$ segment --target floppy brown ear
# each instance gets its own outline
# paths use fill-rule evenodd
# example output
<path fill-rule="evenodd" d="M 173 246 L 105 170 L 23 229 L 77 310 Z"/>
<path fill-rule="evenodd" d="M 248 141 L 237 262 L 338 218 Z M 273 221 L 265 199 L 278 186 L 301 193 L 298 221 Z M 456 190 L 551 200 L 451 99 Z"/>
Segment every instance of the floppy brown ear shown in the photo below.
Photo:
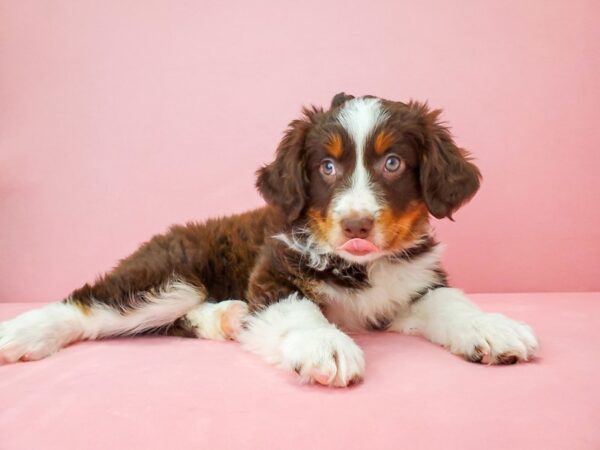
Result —
<path fill-rule="evenodd" d="M 308 184 L 309 183 L 305 168 L 305 154 L 304 147 L 306 136 L 312 125 L 311 118 L 318 111 L 314 108 L 312 111 L 304 110 L 305 118 L 292 121 L 289 125 L 276 151 L 276 157 L 274 161 L 258 170 L 256 186 L 263 197 L 268 203 L 281 209 L 291 223 L 300 216 L 306 205 Z"/>
<path fill-rule="evenodd" d="M 421 157 L 420 180 L 423 197 L 430 212 L 436 218 L 452 217 L 453 213 L 472 198 L 479 188 L 481 176 L 479 169 L 471 162 L 468 151 L 456 146 L 447 127 L 443 126 L 438 120 L 441 110 L 428 111 L 426 105 L 417 105 L 423 113 L 424 125 L 426 130 L 423 136 L 424 147 Z"/>

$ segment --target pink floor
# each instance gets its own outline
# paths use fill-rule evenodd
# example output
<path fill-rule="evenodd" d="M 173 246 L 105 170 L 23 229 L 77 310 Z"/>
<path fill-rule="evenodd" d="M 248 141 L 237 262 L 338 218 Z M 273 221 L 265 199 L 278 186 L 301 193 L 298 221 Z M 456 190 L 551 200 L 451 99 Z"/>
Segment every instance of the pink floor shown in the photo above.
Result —
<path fill-rule="evenodd" d="M 0 450 L 33 449 L 119 449 L 123 448 L 276 449 L 292 448 L 387 449 L 600 449 L 600 385 L 599 381 L 600 293 L 574 294 L 501 294 L 472 296 L 483 306 L 527 321 L 536 329 L 543 348 L 536 362 L 517 366 L 491 367 L 468 363 L 419 338 L 386 333 L 356 336 L 367 357 L 366 382 L 348 390 L 297 385 L 293 375 L 274 369 L 242 351 L 236 344 L 173 338 L 133 338 L 77 344 L 44 361 L 0 366 Z M 0 304 L 0 321 L 29 308 L 32 304 Z"/>

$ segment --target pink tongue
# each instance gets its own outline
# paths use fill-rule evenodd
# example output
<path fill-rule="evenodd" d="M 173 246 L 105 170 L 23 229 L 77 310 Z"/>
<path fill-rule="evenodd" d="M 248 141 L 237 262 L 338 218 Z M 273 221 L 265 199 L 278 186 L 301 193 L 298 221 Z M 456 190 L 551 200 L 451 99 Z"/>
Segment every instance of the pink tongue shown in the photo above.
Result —
<path fill-rule="evenodd" d="M 341 246 L 336 249 L 343 250 L 354 255 L 364 255 L 375 252 L 380 250 L 376 245 L 371 242 L 367 240 L 358 238 L 354 238 L 347 241 Z"/>

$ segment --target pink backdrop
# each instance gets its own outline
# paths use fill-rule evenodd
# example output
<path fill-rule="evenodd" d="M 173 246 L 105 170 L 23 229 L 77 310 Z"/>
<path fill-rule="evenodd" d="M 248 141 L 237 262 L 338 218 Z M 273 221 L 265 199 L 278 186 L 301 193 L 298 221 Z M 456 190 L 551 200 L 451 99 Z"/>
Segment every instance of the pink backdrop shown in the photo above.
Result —
<path fill-rule="evenodd" d="M 600 254 L 600 127 L 598 123 L 600 103 L 600 3 L 595 1 L 368 1 L 247 2 L 95 1 L 14 1 L 0 3 L 0 301 L 46 301 L 59 298 L 105 269 L 171 223 L 236 212 L 262 204 L 253 187 L 253 171 L 270 158 L 286 124 L 298 114 L 301 103 L 326 103 L 340 89 L 355 94 L 373 94 L 398 100 L 421 99 L 443 109 L 459 143 L 474 152 L 484 175 L 484 186 L 473 202 L 456 216 L 456 223 L 438 222 L 439 236 L 448 244 L 446 262 L 454 283 L 470 291 L 507 291 L 600 290 L 599 258 Z"/>

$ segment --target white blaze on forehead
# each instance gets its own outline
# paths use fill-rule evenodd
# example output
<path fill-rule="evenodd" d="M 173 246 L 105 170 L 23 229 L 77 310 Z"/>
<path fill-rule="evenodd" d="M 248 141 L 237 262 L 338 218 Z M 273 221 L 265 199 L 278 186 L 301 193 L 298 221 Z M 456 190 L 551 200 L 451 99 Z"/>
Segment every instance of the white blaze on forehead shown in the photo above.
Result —
<path fill-rule="evenodd" d="M 340 124 L 348 133 L 354 143 L 356 154 L 356 165 L 352 174 L 349 187 L 337 196 L 332 212 L 339 217 L 343 217 L 353 212 L 375 215 L 380 207 L 375 193 L 372 188 L 369 174 L 364 163 L 365 146 L 368 138 L 379 125 L 387 118 L 387 114 L 383 109 L 378 98 L 356 98 L 345 103 L 337 119 Z"/>

